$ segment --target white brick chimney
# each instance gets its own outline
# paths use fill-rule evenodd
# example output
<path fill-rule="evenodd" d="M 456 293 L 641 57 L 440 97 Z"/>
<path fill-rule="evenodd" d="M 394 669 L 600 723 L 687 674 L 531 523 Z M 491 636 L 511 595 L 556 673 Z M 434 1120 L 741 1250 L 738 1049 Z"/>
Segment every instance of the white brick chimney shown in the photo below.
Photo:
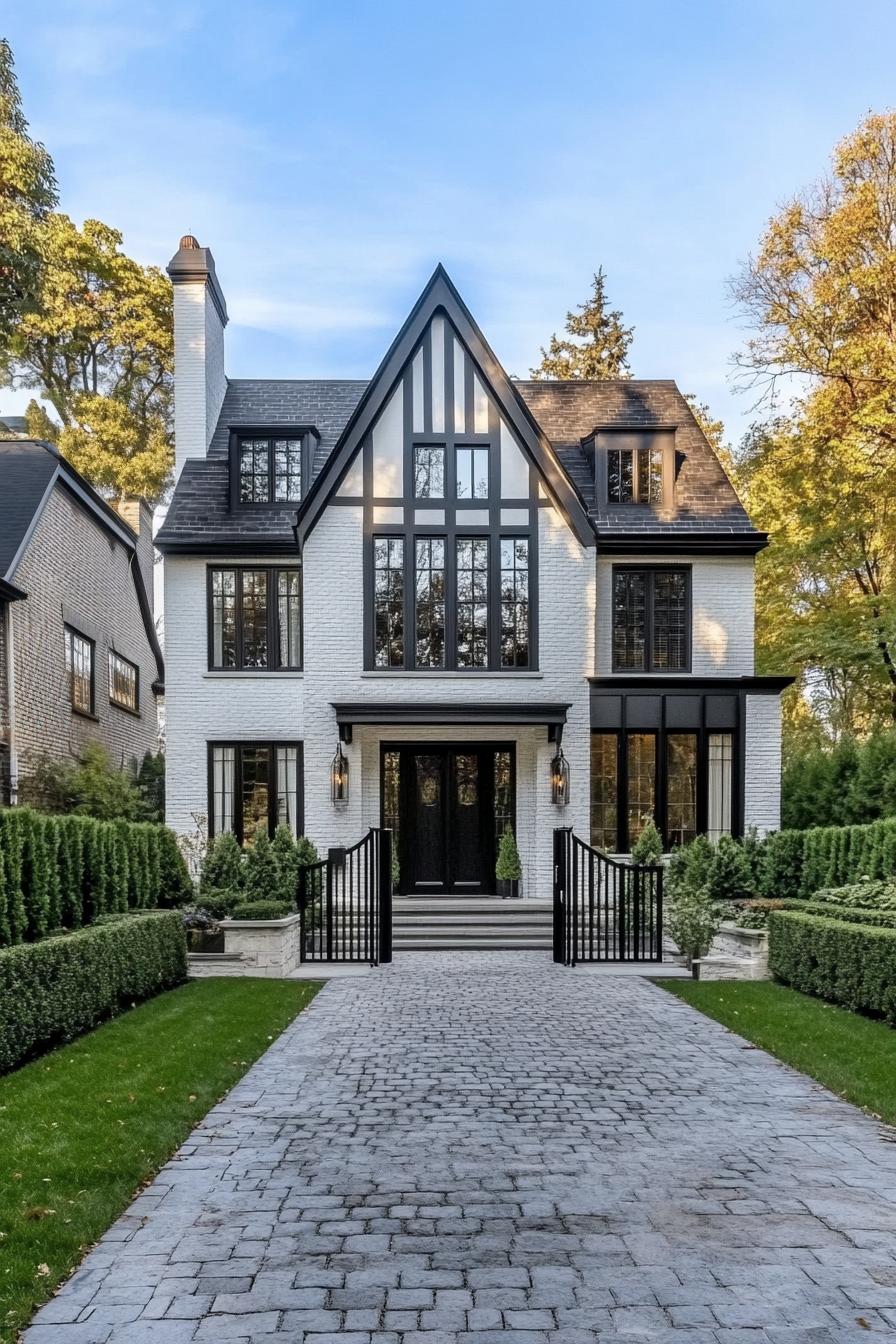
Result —
<path fill-rule="evenodd" d="M 166 269 L 173 285 L 175 364 L 175 482 L 188 458 L 204 458 L 218 419 L 226 388 L 224 365 L 224 329 L 228 319 L 224 297 L 217 279 L 211 249 L 200 247 L 196 239 L 188 234 L 181 239 L 180 247 Z"/>

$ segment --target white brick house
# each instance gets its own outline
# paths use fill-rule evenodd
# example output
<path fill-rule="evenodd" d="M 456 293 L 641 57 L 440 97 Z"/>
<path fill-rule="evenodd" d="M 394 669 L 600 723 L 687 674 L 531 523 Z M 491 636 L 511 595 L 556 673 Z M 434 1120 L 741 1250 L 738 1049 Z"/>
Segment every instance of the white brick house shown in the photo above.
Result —
<path fill-rule="evenodd" d="M 227 380 L 224 375 L 225 306 L 210 253 L 187 238 L 168 268 L 175 285 L 177 485 L 157 543 L 165 558 L 169 823 L 177 830 L 233 828 L 241 839 L 284 820 L 325 848 L 353 844 L 373 825 L 397 831 L 401 894 L 493 894 L 496 840 L 511 825 L 522 853 L 525 895 L 550 894 L 553 828 L 564 824 L 602 850 L 627 853 L 645 818 L 653 814 L 670 848 L 696 835 L 777 826 L 780 759 L 779 696 L 787 678 L 755 677 L 753 662 L 753 564 L 768 538 L 754 530 L 674 382 L 540 383 L 509 380 L 444 271 L 438 268 L 371 380 Z M 334 757 L 348 762 L 348 796 L 333 798 Z M 561 750 L 569 771 L 565 794 L 556 781 Z"/>

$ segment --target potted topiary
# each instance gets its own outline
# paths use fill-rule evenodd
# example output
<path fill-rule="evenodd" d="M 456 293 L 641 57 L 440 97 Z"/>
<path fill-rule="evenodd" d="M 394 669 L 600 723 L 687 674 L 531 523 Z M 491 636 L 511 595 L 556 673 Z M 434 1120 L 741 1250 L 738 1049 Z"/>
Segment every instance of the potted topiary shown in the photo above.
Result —
<path fill-rule="evenodd" d="M 512 829 L 507 827 L 501 837 L 496 865 L 496 876 L 499 896 L 503 899 L 519 898 L 522 871 L 519 854 Z"/>

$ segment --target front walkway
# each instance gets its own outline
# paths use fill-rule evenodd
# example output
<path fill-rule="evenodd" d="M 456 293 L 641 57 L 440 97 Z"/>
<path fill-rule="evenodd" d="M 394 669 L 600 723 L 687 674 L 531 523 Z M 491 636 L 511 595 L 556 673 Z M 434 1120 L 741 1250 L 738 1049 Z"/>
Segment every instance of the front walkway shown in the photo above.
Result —
<path fill-rule="evenodd" d="M 879 1125 L 643 980 L 587 975 L 555 967 L 543 953 L 404 954 L 390 969 L 332 982 L 205 1122 L 25 1335 L 28 1344 L 130 1344 L 283 1339 L 302 1344 L 570 1344 L 671 1340 L 687 1344 L 818 1344 L 896 1336 L 896 1145 L 882 1138 Z"/>

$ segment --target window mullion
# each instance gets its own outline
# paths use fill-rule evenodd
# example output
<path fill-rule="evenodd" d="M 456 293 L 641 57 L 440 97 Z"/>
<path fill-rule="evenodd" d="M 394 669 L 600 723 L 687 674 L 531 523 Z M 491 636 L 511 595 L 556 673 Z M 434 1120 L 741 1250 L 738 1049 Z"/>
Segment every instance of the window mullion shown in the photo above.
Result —
<path fill-rule="evenodd" d="M 278 571 L 272 567 L 267 570 L 266 591 L 266 619 L 268 656 L 267 660 L 268 670 L 280 670 L 280 657 L 279 652 L 280 646 L 278 625 L 279 615 L 279 590 Z"/>
<path fill-rule="evenodd" d="M 654 669 L 654 597 L 655 591 L 654 572 L 651 568 L 644 572 L 646 576 L 645 590 L 645 670 L 651 673 Z"/>
<path fill-rule="evenodd" d="M 235 593 L 235 615 L 236 621 L 235 638 L 236 670 L 244 670 L 243 613 L 243 572 L 241 568 L 234 568 L 235 581 L 234 585 Z"/>

